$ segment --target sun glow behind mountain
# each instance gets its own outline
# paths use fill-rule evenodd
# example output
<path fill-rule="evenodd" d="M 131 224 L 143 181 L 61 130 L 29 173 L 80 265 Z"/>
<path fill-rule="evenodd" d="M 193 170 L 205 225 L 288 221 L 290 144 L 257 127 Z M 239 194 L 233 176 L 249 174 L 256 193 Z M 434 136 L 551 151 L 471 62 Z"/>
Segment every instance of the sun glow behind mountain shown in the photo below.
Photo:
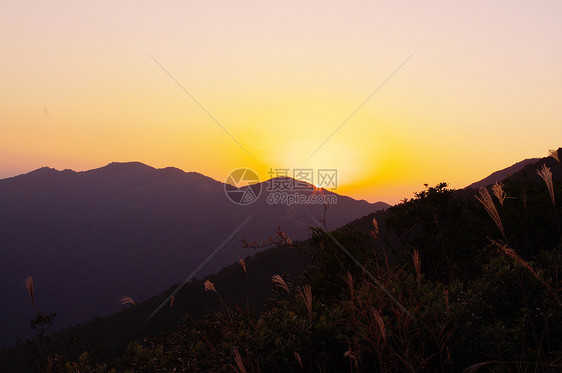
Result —
<path fill-rule="evenodd" d="M 245 1 L 163 5 L 144 2 L 95 2 L 86 5 L 65 1 L 54 4 L 13 3 L 2 6 L 0 42 L 2 46 L 0 101 L 0 177 L 11 176 L 44 166 L 85 170 L 114 161 L 138 160 L 158 167 L 172 166 L 195 171 L 223 181 L 234 168 L 249 167 L 265 181 L 271 168 L 338 169 L 338 192 L 373 201 L 397 202 L 428 183 L 447 181 L 457 188 L 530 155 L 541 156 L 562 137 L 560 98 L 562 94 L 562 31 L 560 2 L 474 2 L 459 4 L 444 2 L 308 2 L 302 3 Z M 208 116 L 148 55 L 147 51 L 238 141 L 245 151 Z M 335 133 L 346 120 L 414 51 L 415 55 Z M 311 153 L 332 136 L 311 158 Z"/>

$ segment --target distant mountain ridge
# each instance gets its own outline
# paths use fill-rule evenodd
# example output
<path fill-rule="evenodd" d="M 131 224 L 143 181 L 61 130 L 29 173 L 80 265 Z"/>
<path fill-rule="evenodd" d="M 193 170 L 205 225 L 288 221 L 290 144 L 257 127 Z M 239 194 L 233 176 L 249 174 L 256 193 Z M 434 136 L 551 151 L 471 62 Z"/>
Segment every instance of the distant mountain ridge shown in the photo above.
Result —
<path fill-rule="evenodd" d="M 530 164 L 534 163 L 540 160 L 540 158 L 530 158 L 516 163 L 508 167 L 498 171 L 494 172 L 485 178 L 479 181 L 470 184 L 467 188 L 476 189 L 490 185 L 503 180 L 509 176 L 521 170 L 526 166 Z"/>
<path fill-rule="evenodd" d="M 233 203 L 225 195 L 225 184 L 195 172 L 186 172 L 172 167 L 157 169 L 138 162 L 124 163 L 113 162 L 103 167 L 87 171 L 58 170 L 44 167 L 22 175 L 0 180 L 0 252 L 3 259 L 0 263 L 0 327 L 2 331 L 0 346 L 13 344 L 17 337 L 27 338 L 32 309 L 22 281 L 28 276 L 34 277 L 37 307 L 44 312 L 57 311 L 56 329 L 75 324 L 95 316 L 108 314 L 121 308 L 117 299 L 125 295 L 142 300 L 184 279 L 218 247 L 227 242 L 197 275 L 199 277 L 213 273 L 242 257 L 255 253 L 254 249 L 241 247 L 241 239 L 260 240 L 273 234 L 279 225 L 292 240 L 307 237 L 307 227 L 314 224 L 308 213 L 321 220 L 324 213 L 324 205 L 269 205 L 264 192 L 252 205 L 240 206 Z M 338 202 L 326 211 L 328 227 L 335 228 L 372 212 L 390 206 L 382 202 L 372 204 L 337 195 Z"/>
<path fill-rule="evenodd" d="M 544 164 L 552 168 L 553 162 L 559 162 L 550 156 L 543 158 L 531 158 L 521 161 L 501 170 L 494 172 L 485 178 L 469 185 L 464 189 L 476 189 L 488 186 L 512 177 L 518 179 L 525 178 L 529 178 L 537 180 L 540 178 L 536 175 L 536 171 Z M 554 168 L 553 174 L 553 178 L 556 179 L 560 177 L 559 172 Z M 556 150 L 557 154 L 561 154 L 562 147 Z M 532 168 L 533 172 L 529 172 Z"/>

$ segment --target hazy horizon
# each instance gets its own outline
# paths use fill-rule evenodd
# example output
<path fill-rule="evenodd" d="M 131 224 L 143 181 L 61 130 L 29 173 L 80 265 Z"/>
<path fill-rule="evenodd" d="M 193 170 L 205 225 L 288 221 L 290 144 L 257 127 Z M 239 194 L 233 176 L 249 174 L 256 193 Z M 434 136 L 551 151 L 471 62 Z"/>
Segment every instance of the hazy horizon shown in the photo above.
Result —
<path fill-rule="evenodd" d="M 171 165 L 160 167 L 155 167 L 142 161 L 133 160 L 129 161 L 115 161 L 95 167 L 84 169 L 59 168 L 48 166 L 44 166 L 30 170 L 10 175 L 4 176 L 0 173 L 0 180 L 6 179 L 26 174 L 41 168 L 46 167 L 62 171 L 68 169 L 77 172 L 82 172 L 96 169 L 104 167 L 111 163 L 132 163 L 139 162 L 147 166 L 157 169 L 161 169 L 169 167 L 175 167 L 186 173 L 191 172 L 197 172 L 205 176 L 211 177 L 213 179 L 222 183 L 227 183 L 227 180 L 221 180 L 213 178 L 210 176 L 198 171 L 187 170 Z M 336 188 L 333 192 L 338 194 L 347 196 L 359 200 L 364 200 L 370 203 L 383 202 L 393 205 L 400 202 L 405 198 L 409 198 L 413 196 L 415 192 L 422 190 L 423 186 L 422 184 L 418 189 L 413 190 L 407 195 L 395 200 L 391 199 L 387 200 L 379 199 L 375 196 L 371 198 L 365 198 L 352 195 L 348 195 L 343 193 Z M 484 175 L 480 178 L 476 179 L 465 185 L 453 187 L 460 189 L 463 188 L 488 176 L 492 173 L 508 167 L 524 159 L 521 159 L 503 167 L 500 169 L 491 171 L 490 174 Z M 264 182 L 273 178 L 274 177 L 266 177 L 265 179 L 261 179 L 260 182 Z M 527 157 L 527 159 L 532 158 L 541 158 L 545 156 L 539 155 L 535 157 Z"/>

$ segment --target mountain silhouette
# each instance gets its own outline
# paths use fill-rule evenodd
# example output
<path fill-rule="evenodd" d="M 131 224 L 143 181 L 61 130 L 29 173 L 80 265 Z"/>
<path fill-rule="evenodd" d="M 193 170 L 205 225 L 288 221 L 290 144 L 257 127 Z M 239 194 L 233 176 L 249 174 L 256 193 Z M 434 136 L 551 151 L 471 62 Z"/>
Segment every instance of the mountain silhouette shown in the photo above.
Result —
<path fill-rule="evenodd" d="M 0 265 L 0 327 L 2 331 L 0 346 L 7 346 L 30 335 L 29 321 L 34 313 L 24 286 L 24 278 L 32 276 L 35 283 L 35 303 L 42 312 L 57 311 L 55 330 L 122 309 L 117 299 L 125 295 L 140 301 L 186 279 L 217 248 L 222 247 L 196 274 L 198 278 L 215 272 L 238 259 L 255 253 L 255 249 L 242 247 L 241 240 L 261 240 L 275 234 L 278 225 L 291 239 L 302 239 L 308 236 L 307 227 L 315 224 L 309 214 L 319 221 L 326 215 L 326 225 L 332 229 L 390 205 L 380 202 L 374 204 L 323 191 L 327 195 L 335 195 L 338 202 L 325 210 L 322 204 L 268 204 L 266 193 L 262 192 L 254 203 L 246 205 L 232 204 L 225 192 L 225 184 L 195 172 L 186 172 L 172 167 L 157 169 L 138 162 L 112 163 L 97 169 L 80 172 L 69 170 L 60 171 L 46 167 L 15 177 L 0 180 L 0 250 L 2 254 Z M 319 193 L 311 188 L 303 194 Z M 268 185 L 264 182 L 261 189 L 265 191 Z"/>
<path fill-rule="evenodd" d="M 173 314 L 168 307 L 146 323 L 149 316 L 177 288 L 177 284 L 162 292 L 163 287 L 154 292 L 152 297 L 143 302 L 137 302 L 137 306 L 118 306 L 121 311 L 64 329 L 55 336 L 59 343 L 56 347 L 61 351 L 67 351 L 61 341 L 81 335 L 81 347 L 88 349 L 104 346 L 108 348 L 105 358 L 111 358 L 119 355 L 131 341 L 149 336 L 156 336 L 181 322 L 183 315 L 188 314 L 196 320 L 211 311 L 220 309 L 221 305 L 213 295 L 204 291 L 203 280 L 190 281 L 175 295 L 176 301 Z M 245 259 L 244 268 L 237 262 L 206 278 L 213 282 L 223 294 L 229 294 L 226 298 L 229 304 L 248 305 L 252 312 L 259 312 L 264 306 L 273 288 L 271 281 L 272 274 L 282 273 L 291 281 L 297 281 L 299 274 L 310 265 L 310 257 L 302 252 L 291 247 L 282 245 L 261 252 Z M 491 175 L 497 175 L 502 172 L 509 175 L 506 179 L 484 179 L 487 186 L 501 180 L 507 185 L 519 184 L 525 186 L 533 186 L 545 192 L 544 183 L 537 173 L 543 164 L 551 168 L 554 180 L 562 182 L 562 169 L 557 161 L 550 157 L 540 159 L 526 160 Z M 336 206 L 331 206 L 328 210 L 327 219 L 330 229 L 336 228 L 340 232 L 351 231 L 369 233 L 373 228 L 373 216 L 377 218 L 382 232 L 389 228 L 384 224 L 388 218 L 397 217 L 395 208 L 366 214 L 343 225 L 330 224 L 335 220 L 330 217 Z M 12 364 L 13 367 L 20 367 L 26 360 L 25 350 L 20 344 L 19 348 L 6 349 L 0 353 L 0 361 Z M 300 217 L 310 212 L 319 219 L 323 212 L 323 208 L 308 211 L 291 206 L 277 211 L 273 221 L 286 221 L 287 216 Z M 179 175 L 186 175 L 179 169 L 170 169 L 156 170 L 138 163 L 135 172 L 166 172 Z M 259 213 L 260 209 L 269 207 L 262 195 L 253 206 L 257 209 L 248 211 L 261 218 L 252 220 L 259 224 L 264 216 Z M 45 175 L 56 175 L 66 172 L 72 174 L 72 171 L 60 171 L 44 168 L 22 176 Z M 476 190 L 469 188 L 454 191 L 456 198 L 466 198 L 473 201 Z M 390 235 L 385 238 L 387 244 L 398 248 L 402 245 Z M 291 182 L 290 178 L 278 178 L 271 181 L 280 183 Z M 128 169 L 124 164 L 111 164 L 114 169 Z M 346 197 L 338 196 L 338 202 L 351 200 Z M 264 183 L 259 188 L 266 188 L 268 183 Z M 222 183 L 206 178 L 212 183 Z M 240 188 L 242 195 L 247 188 Z M 307 193 L 316 193 L 319 191 L 311 190 Z M 248 209 L 249 205 L 237 208 Z M 300 238 L 297 233 L 291 238 Z M 361 206 L 366 203 L 355 201 Z M 331 192 L 322 191 L 326 196 Z M 235 258 L 228 263 L 236 262 Z M 524 163 L 523 167 L 517 166 Z"/>
<path fill-rule="evenodd" d="M 523 169 L 526 166 L 538 162 L 541 158 L 530 158 L 516 163 L 508 167 L 498 171 L 494 172 L 488 176 L 483 179 L 473 183 L 466 188 L 476 189 L 490 185 L 501 181 L 505 179 L 511 175 L 516 173 Z"/>
<path fill-rule="evenodd" d="M 556 181 L 562 181 L 562 172 L 558 166 L 559 162 L 551 156 L 543 158 L 530 158 L 516 163 L 511 166 L 493 173 L 487 177 L 466 187 L 465 189 L 476 189 L 489 186 L 497 182 L 504 181 L 519 182 L 521 183 L 536 182 L 542 183 L 543 181 L 538 174 L 538 171 L 545 165 L 550 168 L 552 175 L 552 179 Z M 562 154 L 562 148 L 558 148 L 555 152 L 559 155 Z"/>

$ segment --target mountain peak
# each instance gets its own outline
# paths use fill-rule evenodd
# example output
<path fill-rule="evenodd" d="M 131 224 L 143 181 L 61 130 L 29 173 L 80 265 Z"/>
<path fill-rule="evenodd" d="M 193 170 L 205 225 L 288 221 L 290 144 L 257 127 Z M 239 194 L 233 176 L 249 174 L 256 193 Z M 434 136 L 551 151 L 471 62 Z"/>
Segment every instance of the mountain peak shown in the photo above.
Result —
<path fill-rule="evenodd" d="M 101 168 L 101 169 L 130 170 L 155 170 L 155 168 L 138 161 L 133 161 L 129 162 L 112 162 Z"/>
<path fill-rule="evenodd" d="M 93 174 L 105 174 L 109 175 L 122 174 L 142 174 L 157 170 L 155 168 L 147 165 L 143 163 L 136 161 L 131 162 L 112 162 L 102 167 L 86 171 L 83 172 Z"/>
<path fill-rule="evenodd" d="M 32 177 L 46 177 L 59 174 L 62 171 L 60 171 L 56 169 L 45 166 L 43 167 L 42 167 L 27 173 L 28 174 L 23 174 L 15 177 L 27 176 Z"/>
<path fill-rule="evenodd" d="M 35 173 L 36 174 L 45 174 L 61 172 L 59 170 L 49 167 L 45 166 L 38 169 L 29 172 L 29 174 Z"/>

